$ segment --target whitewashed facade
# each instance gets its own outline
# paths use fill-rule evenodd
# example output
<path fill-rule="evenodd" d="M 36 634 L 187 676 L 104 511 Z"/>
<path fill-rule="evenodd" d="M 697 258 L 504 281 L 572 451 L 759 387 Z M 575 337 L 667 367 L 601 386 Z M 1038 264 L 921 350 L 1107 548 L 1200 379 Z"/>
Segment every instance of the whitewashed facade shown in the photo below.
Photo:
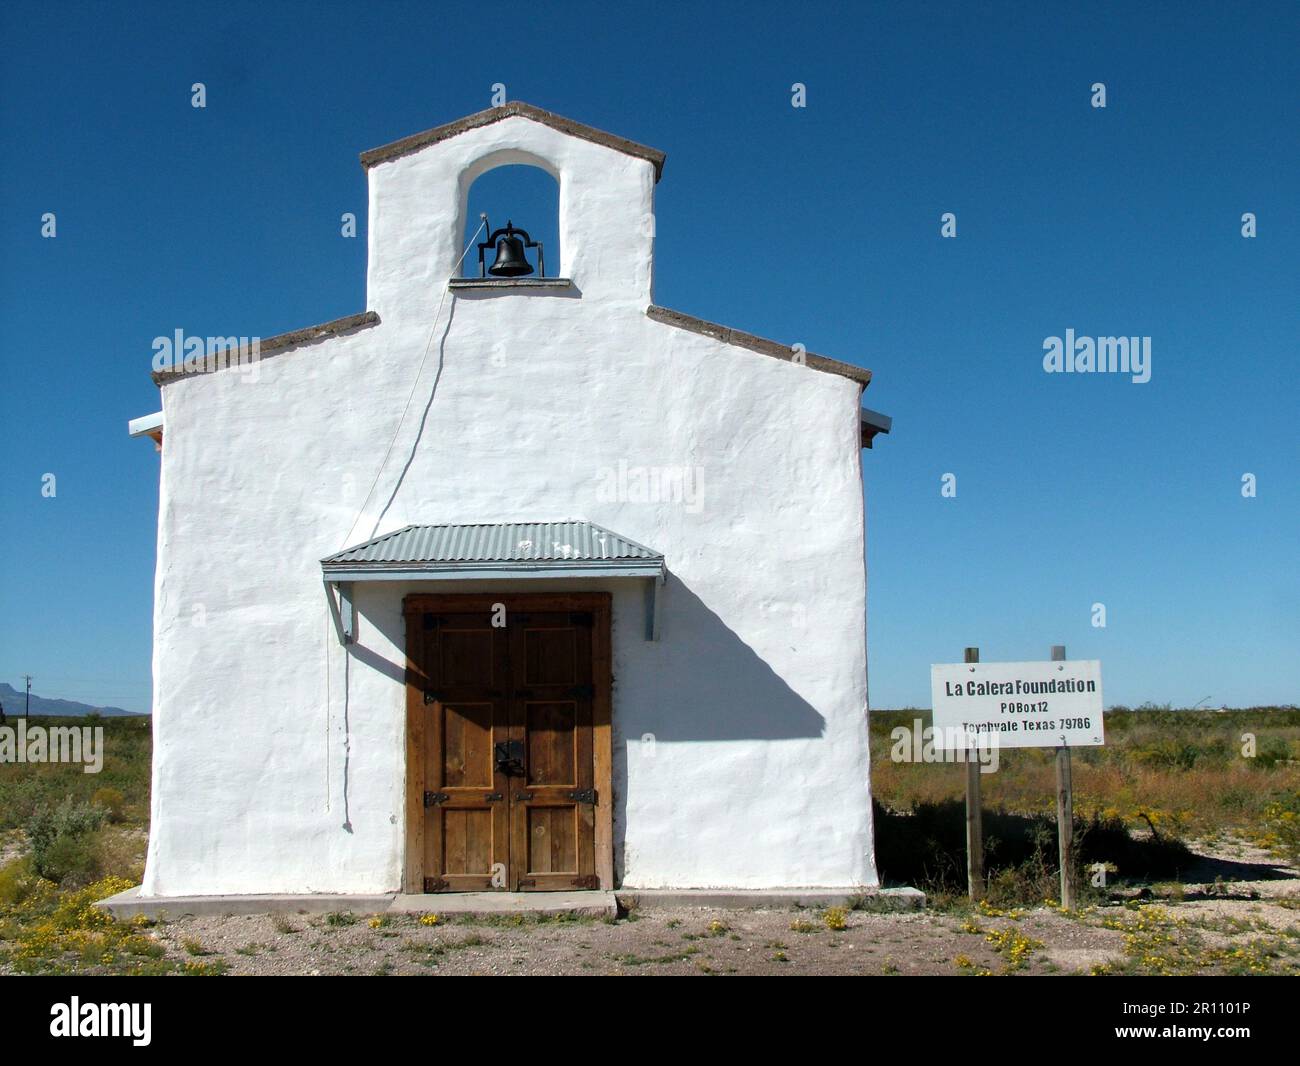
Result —
<path fill-rule="evenodd" d="M 604 590 L 612 594 L 612 855 L 615 886 L 770 888 L 875 886 L 867 730 L 864 514 L 860 449 L 873 432 L 860 411 L 866 371 L 810 356 L 653 307 L 653 196 L 663 156 L 515 103 L 363 156 L 369 175 L 367 314 L 267 343 L 252 368 L 162 371 L 163 437 L 155 596 L 152 822 L 143 894 L 382 893 L 401 889 L 408 837 L 405 595 L 418 592 Z M 659 639 L 646 640 L 642 581 L 626 578 L 454 580 L 357 583 L 355 642 L 342 644 L 320 561 L 350 545 L 407 525 L 566 520 L 594 522 L 662 553 L 669 576 L 658 593 Z M 468 188 L 482 172 L 512 162 L 539 165 L 559 181 L 560 262 L 546 266 L 570 285 L 448 288 L 463 246 Z M 649 478 L 694 478 L 695 499 L 654 500 Z"/>

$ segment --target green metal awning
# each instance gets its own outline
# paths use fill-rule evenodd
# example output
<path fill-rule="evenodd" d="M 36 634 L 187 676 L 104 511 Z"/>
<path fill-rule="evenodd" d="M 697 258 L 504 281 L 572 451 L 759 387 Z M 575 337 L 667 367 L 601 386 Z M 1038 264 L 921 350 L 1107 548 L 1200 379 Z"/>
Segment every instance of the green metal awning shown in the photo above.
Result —
<path fill-rule="evenodd" d="M 352 585 L 357 582 L 385 581 L 567 579 L 581 577 L 646 579 L 646 639 L 654 640 L 657 632 L 657 589 L 666 579 L 664 555 L 596 524 L 578 520 L 567 521 L 448 525 L 410 525 L 346 549 L 321 560 L 323 580 L 339 592 L 338 619 L 343 642 L 350 643 L 355 635 L 355 617 L 352 607 Z"/>

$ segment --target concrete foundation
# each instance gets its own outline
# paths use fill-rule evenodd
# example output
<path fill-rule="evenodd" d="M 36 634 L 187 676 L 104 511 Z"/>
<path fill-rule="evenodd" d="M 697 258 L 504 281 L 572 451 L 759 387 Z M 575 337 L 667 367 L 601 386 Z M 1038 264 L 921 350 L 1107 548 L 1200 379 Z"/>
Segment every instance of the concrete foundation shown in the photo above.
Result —
<path fill-rule="evenodd" d="M 890 888 L 869 888 L 843 889 L 771 890 L 691 889 L 619 890 L 616 894 L 623 909 L 645 911 L 684 908 L 719 909 L 779 909 L 799 907 L 813 909 L 840 907 L 878 911 L 903 911 L 924 909 L 926 896 L 920 890 L 908 887 Z"/>
<path fill-rule="evenodd" d="M 613 892 L 578 891 L 574 892 L 492 892 L 415 895 L 398 894 L 388 909 L 388 913 L 436 913 L 440 915 L 495 915 L 528 914 L 537 916 L 556 915 L 572 915 L 578 917 L 616 917 L 619 906 Z"/>
<path fill-rule="evenodd" d="M 122 920 L 142 915 L 151 919 L 280 913 L 293 914 L 320 914 L 337 912 L 409 914 L 436 913 L 441 915 L 568 914 L 580 917 L 614 917 L 622 910 L 662 910 L 680 908 L 723 909 L 767 909 L 844 907 L 875 910 L 915 910 L 925 907 L 925 894 L 912 888 L 824 890 L 730 890 L 726 889 L 547 892 L 504 892 L 356 895 L 334 894 L 298 894 L 202 895 L 167 897 L 141 896 L 138 886 L 93 904 Z"/>

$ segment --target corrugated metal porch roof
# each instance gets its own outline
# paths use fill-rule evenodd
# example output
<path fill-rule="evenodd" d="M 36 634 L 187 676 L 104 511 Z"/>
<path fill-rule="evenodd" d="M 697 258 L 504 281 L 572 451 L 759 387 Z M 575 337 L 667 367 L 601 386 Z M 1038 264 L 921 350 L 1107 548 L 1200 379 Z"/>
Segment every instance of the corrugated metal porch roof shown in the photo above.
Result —
<path fill-rule="evenodd" d="M 485 524 L 411 525 L 341 551 L 321 561 L 326 578 L 344 572 L 370 576 L 391 572 L 414 576 L 537 576 L 538 572 L 614 576 L 655 576 L 663 574 L 664 555 L 591 522 L 571 520 L 556 522 L 518 522 Z"/>

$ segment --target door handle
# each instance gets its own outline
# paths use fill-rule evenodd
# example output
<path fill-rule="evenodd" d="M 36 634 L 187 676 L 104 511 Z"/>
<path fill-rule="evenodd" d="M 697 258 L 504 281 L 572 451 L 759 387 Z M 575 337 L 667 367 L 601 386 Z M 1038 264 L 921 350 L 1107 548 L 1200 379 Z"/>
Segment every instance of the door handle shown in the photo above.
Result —
<path fill-rule="evenodd" d="M 524 746 L 522 741 L 516 740 L 495 743 L 494 748 L 494 760 L 496 771 L 511 776 L 523 776 L 525 772 L 524 767 Z"/>

